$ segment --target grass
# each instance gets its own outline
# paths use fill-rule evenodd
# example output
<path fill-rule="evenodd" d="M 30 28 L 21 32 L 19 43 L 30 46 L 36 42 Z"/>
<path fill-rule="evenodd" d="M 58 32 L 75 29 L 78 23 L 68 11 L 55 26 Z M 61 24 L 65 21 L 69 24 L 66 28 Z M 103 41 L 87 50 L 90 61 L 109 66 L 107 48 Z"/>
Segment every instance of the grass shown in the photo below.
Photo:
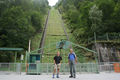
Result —
<path fill-rule="evenodd" d="M 32 40 L 32 50 L 38 49 L 39 48 L 42 35 L 43 34 L 40 33 L 36 34 Z"/>
<path fill-rule="evenodd" d="M 53 8 L 54 9 L 51 9 L 49 18 L 48 23 L 48 25 L 46 35 L 45 42 L 45 46 L 47 46 L 53 43 L 55 43 L 61 41 L 61 39 L 67 39 L 65 35 L 64 30 L 62 26 L 63 26 L 62 23 L 61 17 L 58 11 Z M 42 58 L 42 61 L 43 63 L 48 62 L 50 63 L 53 62 L 53 58 L 56 54 L 58 50 L 57 48 L 56 50 L 56 44 L 55 44 L 51 46 L 49 46 L 49 47 L 44 49 L 44 54 Z M 63 55 L 67 55 L 68 52 L 64 52 L 67 50 L 62 50 L 61 56 L 65 57 L 68 57 Z M 68 60 L 62 60 L 66 62 Z M 64 58 L 66 59 L 68 58 Z"/>

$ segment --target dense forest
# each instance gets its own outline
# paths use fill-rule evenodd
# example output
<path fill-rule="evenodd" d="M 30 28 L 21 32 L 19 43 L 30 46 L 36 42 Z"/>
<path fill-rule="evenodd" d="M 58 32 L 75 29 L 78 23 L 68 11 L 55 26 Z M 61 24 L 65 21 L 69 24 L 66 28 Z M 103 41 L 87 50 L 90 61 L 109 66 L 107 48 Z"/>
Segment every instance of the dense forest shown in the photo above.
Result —
<path fill-rule="evenodd" d="M 48 5 L 48 1 L 46 0 L 0 0 L 0 47 L 21 47 L 25 49 L 27 48 L 28 41 L 34 34 L 35 36 L 35 33 L 41 30 L 42 30 L 41 24 L 43 23 L 43 18 L 44 16 L 47 12 L 49 7 Z"/>
<path fill-rule="evenodd" d="M 30 38 L 34 36 L 37 32 L 41 32 L 42 33 L 41 31 L 43 30 L 42 27 L 44 16 L 48 13 L 49 5 L 48 1 L 46 0 L 0 0 L 0 47 L 9 47 L 20 48 L 24 48 L 25 51 L 28 47 L 28 42 Z M 2 55 L 8 55 L 8 58 L 6 58 L 7 60 L 10 56 L 10 54 L 1 54 L 0 57 L 1 59 Z M 8 61 L 10 61 L 9 59 Z"/>
<path fill-rule="evenodd" d="M 79 43 L 87 42 L 88 38 L 93 37 L 94 33 L 101 35 L 103 34 L 110 33 L 116 33 L 120 32 L 120 1 L 118 0 L 59 0 L 59 1 L 56 5 L 56 7 L 62 15 L 62 17 L 65 21 L 65 22 L 68 26 L 68 27 L 73 35 L 74 35 L 75 38 L 78 42 Z"/>

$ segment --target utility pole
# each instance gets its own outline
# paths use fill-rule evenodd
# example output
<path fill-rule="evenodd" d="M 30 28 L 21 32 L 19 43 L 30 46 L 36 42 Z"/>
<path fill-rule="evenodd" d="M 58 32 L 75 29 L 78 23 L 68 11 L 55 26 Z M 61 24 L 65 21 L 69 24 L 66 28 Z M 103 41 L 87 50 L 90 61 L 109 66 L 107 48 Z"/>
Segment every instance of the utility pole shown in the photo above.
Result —
<path fill-rule="evenodd" d="M 32 51 L 31 50 L 31 40 L 29 40 L 28 52 Z"/>

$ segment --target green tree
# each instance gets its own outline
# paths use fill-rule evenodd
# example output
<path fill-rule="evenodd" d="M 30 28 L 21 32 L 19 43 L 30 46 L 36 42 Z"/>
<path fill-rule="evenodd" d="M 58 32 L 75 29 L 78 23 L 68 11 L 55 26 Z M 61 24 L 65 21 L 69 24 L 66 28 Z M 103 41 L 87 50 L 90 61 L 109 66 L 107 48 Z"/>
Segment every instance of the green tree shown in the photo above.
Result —
<path fill-rule="evenodd" d="M 91 30 L 93 32 L 101 32 L 99 31 L 103 28 L 101 28 L 102 16 L 102 11 L 98 9 L 99 8 L 95 5 L 92 7 L 91 8 L 89 12 L 89 17 L 92 23 Z"/>

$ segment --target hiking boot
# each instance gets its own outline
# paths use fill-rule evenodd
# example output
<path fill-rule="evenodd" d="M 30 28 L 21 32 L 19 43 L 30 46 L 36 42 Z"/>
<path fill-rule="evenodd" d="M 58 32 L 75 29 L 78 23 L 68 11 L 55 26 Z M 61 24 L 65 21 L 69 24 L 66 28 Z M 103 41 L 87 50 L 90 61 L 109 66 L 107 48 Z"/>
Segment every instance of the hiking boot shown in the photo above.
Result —
<path fill-rule="evenodd" d="M 73 78 L 77 78 L 76 77 L 75 73 Z"/>
<path fill-rule="evenodd" d="M 72 77 L 75 78 L 76 78 L 76 76 Z"/>
<path fill-rule="evenodd" d="M 73 76 L 69 76 L 69 78 L 73 78 Z"/>

